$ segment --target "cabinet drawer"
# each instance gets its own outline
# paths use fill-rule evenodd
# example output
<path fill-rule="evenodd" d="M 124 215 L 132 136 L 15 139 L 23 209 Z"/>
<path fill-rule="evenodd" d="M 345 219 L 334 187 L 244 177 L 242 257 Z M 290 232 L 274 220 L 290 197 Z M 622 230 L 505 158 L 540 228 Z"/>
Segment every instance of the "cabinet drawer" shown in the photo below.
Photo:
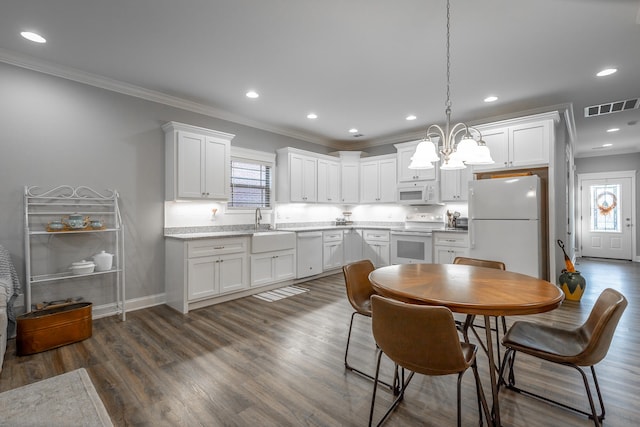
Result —
<path fill-rule="evenodd" d="M 247 249 L 247 239 L 243 238 L 233 238 L 229 239 L 205 239 L 188 242 L 187 256 L 190 258 L 219 255 L 245 252 Z"/>
<path fill-rule="evenodd" d="M 323 242 L 339 242 L 343 240 L 343 230 L 337 230 L 335 231 L 324 231 L 323 234 Z"/>
<path fill-rule="evenodd" d="M 436 245 L 447 246 L 464 247 L 468 247 L 469 245 L 468 233 L 452 232 L 454 233 L 441 233 L 437 232 L 433 234 L 433 244 Z"/>
<path fill-rule="evenodd" d="M 383 230 L 364 230 L 363 235 L 364 240 L 369 241 L 378 241 L 387 242 L 390 240 L 390 236 L 389 231 Z"/>

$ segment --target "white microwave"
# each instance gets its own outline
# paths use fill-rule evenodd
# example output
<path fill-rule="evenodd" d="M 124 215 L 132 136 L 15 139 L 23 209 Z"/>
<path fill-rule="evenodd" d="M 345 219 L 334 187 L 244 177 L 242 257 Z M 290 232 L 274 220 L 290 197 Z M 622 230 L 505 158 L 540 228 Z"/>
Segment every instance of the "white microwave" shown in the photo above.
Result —
<path fill-rule="evenodd" d="M 397 202 L 403 204 L 419 205 L 430 204 L 441 204 L 439 182 L 435 181 L 427 183 L 417 183 L 410 185 L 398 187 Z"/>

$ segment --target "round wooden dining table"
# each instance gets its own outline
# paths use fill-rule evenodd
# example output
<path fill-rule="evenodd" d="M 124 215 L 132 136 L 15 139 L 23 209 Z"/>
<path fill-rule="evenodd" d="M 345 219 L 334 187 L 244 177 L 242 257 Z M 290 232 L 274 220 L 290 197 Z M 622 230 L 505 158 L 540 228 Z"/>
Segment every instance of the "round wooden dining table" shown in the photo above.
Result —
<path fill-rule="evenodd" d="M 498 388 L 490 325 L 490 316 L 508 316 L 533 314 L 547 312 L 560 306 L 564 298 L 564 293 L 555 285 L 547 281 L 518 273 L 489 268 L 455 264 L 402 264 L 378 268 L 369 274 L 369 278 L 375 291 L 382 296 L 409 303 L 446 306 L 453 312 L 483 316 L 485 324 L 487 353 L 489 360 L 493 405 L 493 424 L 501 426 L 498 396 Z"/>

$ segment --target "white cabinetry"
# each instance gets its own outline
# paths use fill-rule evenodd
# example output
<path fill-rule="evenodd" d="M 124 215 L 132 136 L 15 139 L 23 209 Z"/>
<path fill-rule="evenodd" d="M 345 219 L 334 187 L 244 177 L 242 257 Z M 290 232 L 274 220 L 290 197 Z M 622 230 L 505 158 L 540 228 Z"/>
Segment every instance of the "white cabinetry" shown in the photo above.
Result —
<path fill-rule="evenodd" d="M 433 254 L 433 263 L 448 264 L 452 263 L 456 256 L 468 256 L 469 250 L 469 242 L 468 233 L 462 232 L 453 232 L 433 231 L 433 243 L 434 247 Z"/>
<path fill-rule="evenodd" d="M 361 175 L 360 182 L 360 189 L 361 203 L 373 203 L 396 202 L 396 186 L 397 174 L 396 163 L 397 165 L 396 155 L 387 155 L 385 156 L 379 156 L 361 161 L 360 166 Z"/>
<path fill-rule="evenodd" d="M 551 150 L 554 145 L 554 123 L 559 121 L 559 114 L 555 112 L 547 113 L 494 123 L 487 125 L 475 126 L 482 132 L 482 137 L 490 151 L 495 163 L 490 165 L 474 165 L 474 171 L 537 166 L 544 166 L 549 164 Z"/>
<path fill-rule="evenodd" d="M 344 265 L 349 264 L 353 262 L 358 261 L 363 259 L 363 240 L 361 231 L 354 229 L 348 229 L 343 231 L 344 260 Z"/>
<path fill-rule="evenodd" d="M 363 232 L 363 238 L 364 242 L 363 247 L 363 259 L 370 259 L 376 268 L 389 265 L 390 263 L 390 235 L 389 231 L 383 230 L 369 230 L 365 229 Z"/>
<path fill-rule="evenodd" d="M 277 151 L 277 200 L 283 202 L 316 202 L 317 198 L 317 157 L 306 155 L 304 151 L 291 148 L 288 147 Z"/>
<path fill-rule="evenodd" d="M 107 190 L 101 193 L 85 186 L 75 187 L 64 185 L 47 190 L 34 186 L 24 188 L 25 233 L 24 238 L 25 260 L 25 306 L 27 312 L 31 311 L 34 294 L 38 298 L 47 298 L 48 301 L 78 296 L 94 302 L 93 316 L 120 314 L 125 319 L 124 239 L 124 230 L 119 208 L 119 196 L 116 190 Z M 103 251 L 113 255 L 111 268 L 100 270 L 100 265 L 85 273 L 70 269 L 71 264 L 83 260 L 91 261 L 93 256 Z"/>
<path fill-rule="evenodd" d="M 323 231 L 323 269 L 324 271 L 342 267 L 344 263 L 343 230 Z"/>
<path fill-rule="evenodd" d="M 348 152 L 341 151 L 340 156 L 341 160 L 340 164 L 341 170 L 340 178 L 341 198 L 342 203 L 359 203 L 360 201 L 359 185 L 360 181 L 360 151 Z"/>
<path fill-rule="evenodd" d="M 296 264 L 296 253 L 295 249 L 275 251 L 251 255 L 251 287 L 262 286 L 295 278 Z"/>
<path fill-rule="evenodd" d="M 429 169 L 419 169 L 421 170 L 411 169 L 408 167 L 411 163 L 411 158 L 415 152 L 416 147 L 420 141 L 414 141 L 400 144 L 394 144 L 397 150 L 397 158 L 398 180 L 399 183 L 403 183 L 427 180 L 436 180 L 436 167 Z"/>
<path fill-rule="evenodd" d="M 325 159 L 317 159 L 317 202 L 334 203 L 340 203 L 340 163 L 337 161 Z"/>
<path fill-rule="evenodd" d="M 169 122 L 162 127 L 165 132 L 165 188 L 167 200 L 188 199 L 206 199 L 225 200 L 229 199 L 230 183 L 230 142 L 234 135 L 179 123 Z"/>
<path fill-rule="evenodd" d="M 196 239 L 185 241 L 177 239 L 167 239 L 165 243 L 165 288 L 167 305 L 183 313 L 187 313 L 192 303 L 202 303 L 198 306 L 205 306 L 207 300 L 218 296 L 243 290 L 249 288 L 249 274 L 247 250 L 248 246 L 248 238 L 242 237 L 230 238 Z"/>
<path fill-rule="evenodd" d="M 473 167 L 468 166 L 464 169 L 454 170 L 440 170 L 441 176 L 440 184 L 441 194 L 441 200 L 453 202 L 462 201 L 467 201 L 468 197 L 468 182 L 473 179 Z"/>

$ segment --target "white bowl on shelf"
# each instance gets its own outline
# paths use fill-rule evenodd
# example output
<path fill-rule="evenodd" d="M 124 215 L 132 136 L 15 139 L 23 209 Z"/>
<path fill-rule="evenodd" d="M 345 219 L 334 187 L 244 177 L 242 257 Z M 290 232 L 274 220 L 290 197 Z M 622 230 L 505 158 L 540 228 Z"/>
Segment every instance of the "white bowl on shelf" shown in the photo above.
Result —
<path fill-rule="evenodd" d="M 88 274 L 93 273 L 95 268 L 95 264 L 94 263 L 90 261 L 83 260 L 80 262 L 76 262 L 72 263 L 71 268 L 72 274 L 77 275 Z"/>

